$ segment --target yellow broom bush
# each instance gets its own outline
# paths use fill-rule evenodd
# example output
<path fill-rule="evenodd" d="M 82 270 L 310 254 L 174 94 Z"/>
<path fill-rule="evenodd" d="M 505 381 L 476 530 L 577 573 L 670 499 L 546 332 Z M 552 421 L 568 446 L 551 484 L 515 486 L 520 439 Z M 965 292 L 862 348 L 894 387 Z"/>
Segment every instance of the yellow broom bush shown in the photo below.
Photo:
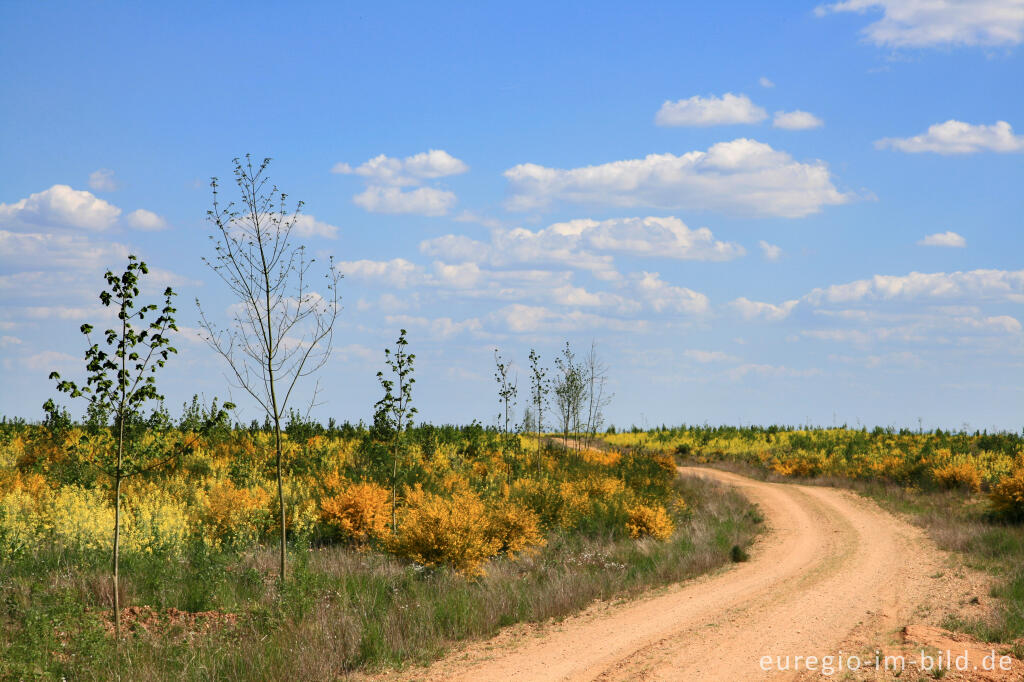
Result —
<path fill-rule="evenodd" d="M 501 550 L 502 541 L 489 532 L 489 517 L 483 501 L 470 490 L 454 491 L 451 497 L 443 497 L 423 490 L 419 485 L 405 491 L 405 506 L 401 513 L 398 532 L 386 540 L 388 548 L 396 554 L 426 566 L 448 565 L 467 576 L 484 574 L 483 563 Z"/>
<path fill-rule="evenodd" d="M 1011 475 L 1005 477 L 994 485 L 989 496 L 993 509 L 999 515 L 1011 519 L 1024 519 L 1024 468 L 1019 468 Z"/>
<path fill-rule="evenodd" d="M 674 531 L 674 524 L 671 518 L 663 507 L 659 505 L 651 505 L 639 504 L 628 509 L 628 520 L 626 524 L 626 528 L 632 538 L 637 539 L 648 537 L 652 537 L 659 540 L 668 540 Z"/>
<path fill-rule="evenodd" d="M 941 487 L 948 489 L 962 488 L 974 492 L 980 491 L 982 483 L 981 474 L 971 461 L 965 460 L 948 463 L 932 469 L 931 475 L 935 482 Z"/>
<path fill-rule="evenodd" d="M 391 519 L 391 496 L 390 491 L 372 482 L 346 484 L 337 474 L 333 474 L 333 478 L 329 483 L 329 487 L 339 491 L 320 501 L 320 516 L 323 521 L 345 539 L 357 545 L 362 545 L 374 540 L 382 539 L 388 532 Z"/>

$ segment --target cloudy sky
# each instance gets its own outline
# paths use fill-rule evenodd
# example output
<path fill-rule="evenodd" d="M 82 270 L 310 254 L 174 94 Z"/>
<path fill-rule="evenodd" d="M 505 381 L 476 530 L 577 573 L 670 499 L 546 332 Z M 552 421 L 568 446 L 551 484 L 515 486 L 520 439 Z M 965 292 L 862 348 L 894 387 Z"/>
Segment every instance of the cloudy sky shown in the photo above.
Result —
<path fill-rule="evenodd" d="M 850 0 L 834 3 L 640 3 L 436 3 L 210 4 L 3 3 L 0 16 L 0 278 L 0 412 L 39 419 L 53 368 L 73 376 L 85 346 L 78 325 L 105 321 L 96 298 L 104 272 L 135 252 L 152 267 L 152 286 L 179 290 L 181 337 L 163 383 L 172 411 L 194 393 L 235 398 L 246 420 L 258 414 L 227 381 L 222 362 L 197 338 L 195 298 L 222 317 L 232 301 L 200 260 L 210 253 L 209 177 L 230 178 L 233 156 L 272 156 L 271 177 L 289 196 L 305 201 L 301 238 L 323 264 L 332 254 L 342 272 L 343 311 L 316 414 L 354 420 L 370 417 L 383 348 L 405 327 L 419 363 L 416 401 L 427 420 L 493 422 L 497 412 L 492 355 L 495 346 L 522 367 L 531 346 L 549 360 L 566 339 L 582 349 L 594 340 L 610 368 L 613 423 L 838 423 L 1019 429 L 1024 422 L 1024 190 L 1024 0 Z"/>

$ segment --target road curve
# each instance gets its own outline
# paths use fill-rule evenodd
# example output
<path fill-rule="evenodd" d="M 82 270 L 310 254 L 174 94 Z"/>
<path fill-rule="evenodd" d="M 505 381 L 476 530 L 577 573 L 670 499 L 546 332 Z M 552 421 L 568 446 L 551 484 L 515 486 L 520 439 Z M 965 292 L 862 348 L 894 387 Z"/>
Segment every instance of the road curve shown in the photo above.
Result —
<path fill-rule="evenodd" d="M 707 477 L 738 488 L 760 507 L 770 531 L 756 543 L 749 562 L 685 583 L 653 596 L 569 619 L 510 647 L 468 649 L 411 675 L 417 679 L 502 680 L 622 680 L 626 679 L 729 680 L 788 679 L 794 673 L 763 670 L 762 656 L 833 655 L 857 640 L 869 649 L 887 642 L 934 585 L 933 574 L 943 566 L 941 556 L 933 549 L 922 551 L 926 542 L 921 531 L 849 491 L 830 488 L 764 482 L 708 468 L 680 468 L 682 475 Z"/>

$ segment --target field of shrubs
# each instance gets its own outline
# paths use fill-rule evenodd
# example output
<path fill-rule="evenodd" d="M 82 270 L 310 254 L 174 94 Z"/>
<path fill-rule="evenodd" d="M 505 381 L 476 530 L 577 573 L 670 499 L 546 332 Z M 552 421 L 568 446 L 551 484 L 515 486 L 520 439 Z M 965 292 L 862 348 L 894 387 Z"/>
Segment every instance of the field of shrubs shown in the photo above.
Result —
<path fill-rule="evenodd" d="M 1024 520 L 1024 437 L 1011 433 L 918 432 L 879 428 L 873 430 L 840 428 L 833 429 L 704 427 L 663 428 L 647 432 L 630 432 L 604 435 L 605 441 L 622 447 L 643 447 L 698 463 L 732 462 L 759 468 L 781 476 L 800 478 L 832 477 L 854 481 L 879 481 L 926 490 L 959 490 L 970 493 L 983 493 L 987 498 L 992 516 L 1009 521 Z"/>
<path fill-rule="evenodd" d="M 537 550 L 550 530 L 601 532 L 637 538 L 667 539 L 687 505 L 673 487 L 675 468 L 673 457 L 630 450 L 606 452 L 592 448 L 538 448 L 536 438 L 509 437 L 476 425 L 461 428 L 421 426 L 407 432 L 396 462 L 391 442 L 376 439 L 369 429 L 329 429 L 296 421 L 285 433 L 287 528 L 292 541 L 315 545 L 338 544 L 384 551 L 428 567 L 445 565 L 469 575 L 482 572 L 487 559 Z M 240 430 L 214 423 L 190 431 L 187 424 L 168 429 L 150 429 L 139 447 L 177 454 L 151 475 L 129 479 L 123 486 L 122 552 L 176 555 L 195 542 L 214 548 L 245 549 L 270 539 L 278 530 L 276 484 L 270 475 L 273 440 L 268 432 Z M 109 430 L 72 426 L 62 429 L 8 423 L 0 433 L 0 548 L 7 557 L 52 543 L 80 551 L 109 551 L 114 512 L 106 482 L 88 462 L 113 446 Z"/>
<path fill-rule="evenodd" d="M 113 445 L 112 429 L 73 422 L 53 412 L 42 425 L 3 420 L 0 429 L 0 677 L 105 679 L 114 665 L 129 679 L 274 679 L 296 675 L 314 679 L 433 660 L 458 640 L 491 635 L 505 625 L 564 617 L 599 599 L 619 598 L 702 574 L 743 554 L 761 528 L 756 510 L 732 490 L 676 477 L 674 456 L 637 447 L 586 447 L 577 441 L 504 433 L 493 428 L 419 425 L 396 435 L 350 424 L 324 426 L 292 417 L 284 436 L 289 575 L 283 582 L 275 569 L 279 532 L 273 432 L 255 424 L 241 429 L 222 409 L 193 402 L 177 420 L 158 410 L 138 425 L 134 446 L 162 465 L 122 482 L 120 522 L 121 641 L 114 637 L 110 572 L 114 510 L 111 481 L 92 462 Z"/>

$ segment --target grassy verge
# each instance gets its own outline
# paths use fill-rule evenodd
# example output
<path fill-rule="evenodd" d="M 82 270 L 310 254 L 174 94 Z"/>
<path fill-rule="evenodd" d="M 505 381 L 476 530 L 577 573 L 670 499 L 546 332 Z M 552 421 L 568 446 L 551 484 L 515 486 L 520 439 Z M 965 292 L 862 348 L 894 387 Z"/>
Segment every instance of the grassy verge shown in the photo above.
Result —
<path fill-rule="evenodd" d="M 134 557 L 121 564 L 126 603 L 149 606 L 128 619 L 132 630 L 117 653 L 103 608 L 110 603 L 105 558 L 49 549 L 0 565 L 0 678 L 109 679 L 116 669 L 124 679 L 329 679 L 355 672 L 425 663 L 442 655 L 455 642 L 492 635 L 504 625 L 563 618 L 598 600 L 625 598 L 710 571 L 731 561 L 738 545 L 741 557 L 759 530 L 760 518 L 755 508 L 738 494 L 715 483 L 682 478 L 676 482 L 690 509 L 668 542 L 555 533 L 536 555 L 492 562 L 485 577 L 471 581 L 446 569 L 428 570 L 380 554 L 333 547 L 293 551 L 294 573 L 282 589 L 265 578 L 274 559 L 271 550 L 236 555 L 195 549 L 185 558 Z"/>
<path fill-rule="evenodd" d="M 960 554 L 968 566 L 993 574 L 997 579 L 990 596 L 999 601 L 999 606 L 993 618 L 984 620 L 948 619 L 943 625 L 948 629 L 969 634 L 981 640 L 1009 644 L 1018 658 L 1024 658 L 1024 532 L 1024 525 L 1005 522 L 991 517 L 985 496 L 961 490 L 927 490 L 880 481 L 860 481 L 828 476 L 800 479 L 780 476 L 759 467 L 738 462 L 718 462 L 701 466 L 711 466 L 765 480 L 802 483 L 852 489 L 876 501 L 884 508 L 906 515 L 916 524 L 925 529 L 940 548 Z"/>

